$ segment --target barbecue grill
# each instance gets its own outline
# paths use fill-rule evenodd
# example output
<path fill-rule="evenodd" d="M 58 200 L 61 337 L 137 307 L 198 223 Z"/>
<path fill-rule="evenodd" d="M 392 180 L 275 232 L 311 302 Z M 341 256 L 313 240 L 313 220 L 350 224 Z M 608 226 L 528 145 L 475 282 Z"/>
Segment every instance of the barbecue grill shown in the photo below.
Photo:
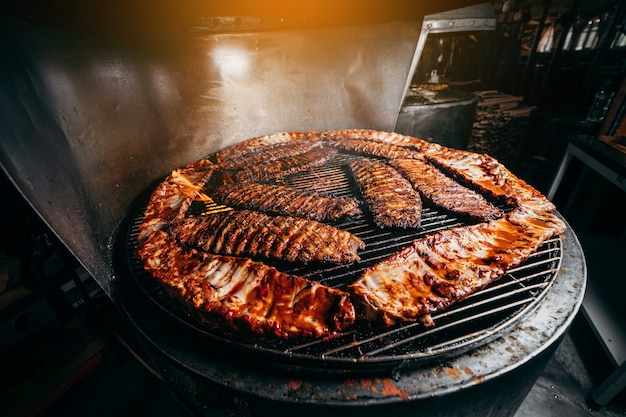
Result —
<path fill-rule="evenodd" d="M 392 370 L 398 367 L 408 367 L 424 362 L 441 361 L 493 340 L 503 331 L 510 328 L 536 308 L 549 289 L 561 266 L 563 244 L 561 238 L 556 237 L 546 242 L 528 261 L 509 272 L 504 279 L 433 317 L 438 326 L 427 331 L 418 323 L 375 330 L 366 326 L 347 332 L 341 337 L 328 340 L 301 340 L 290 342 L 268 338 L 223 334 L 205 327 L 173 299 L 152 276 L 144 271 L 142 261 L 136 257 L 139 225 L 143 217 L 143 206 L 132 219 L 120 245 L 121 257 L 133 283 L 142 289 L 146 297 L 184 325 L 189 326 L 229 348 L 235 348 L 252 355 L 262 355 L 267 361 L 277 364 L 345 372 L 354 371 Z M 439 230 L 465 225 L 467 221 L 427 205 L 423 210 L 423 219 L 420 229 L 381 229 L 373 226 L 364 214 L 335 222 L 334 225 L 359 237 L 366 243 L 366 249 L 359 252 L 361 259 L 357 264 L 317 265 L 262 260 L 283 272 L 308 278 L 332 287 L 343 288 L 358 279 L 365 269 L 411 244 L 412 240 Z M 357 193 L 346 168 L 352 159 L 363 158 L 347 154 L 340 154 L 322 167 L 280 178 L 279 182 L 296 189 L 309 190 L 345 197 L 357 197 Z M 196 215 L 210 214 L 229 209 L 214 203 L 198 203 L 190 209 Z M 219 179 L 215 180 L 216 184 L 207 184 L 208 189 L 219 185 Z"/>
<path fill-rule="evenodd" d="M 74 14 L 71 2 L 42 10 L 3 4 L 2 33 L 0 164 L 24 196 L 102 287 L 141 336 L 153 363 L 176 396 L 196 415 L 210 414 L 210 393 L 218 391 L 246 398 L 252 414 L 358 414 L 403 413 L 414 409 L 429 415 L 455 415 L 462 406 L 465 414 L 512 415 L 526 395 L 580 306 L 587 276 L 582 251 L 572 230 L 545 243 L 528 261 L 491 286 L 434 317 L 437 327 L 427 331 L 414 324 L 384 329 L 356 328 L 333 340 L 290 342 L 242 337 L 204 327 L 168 297 L 142 271 L 133 255 L 137 225 L 150 192 L 169 171 L 248 137 L 289 130 L 316 131 L 356 127 L 393 131 L 414 63 L 422 15 L 468 5 L 473 2 L 413 3 L 391 2 L 382 14 L 374 2 L 354 4 L 347 10 L 333 9 L 333 19 L 326 20 L 306 8 L 272 9 L 239 2 L 213 9 L 182 2 L 180 11 L 158 2 L 153 9 L 96 3 L 98 12 L 83 8 Z M 462 224 L 464 220 L 425 206 L 423 229 L 416 232 L 385 233 L 372 230 L 361 218 L 341 225 L 362 237 L 373 250 L 364 253 L 360 268 L 396 250 L 418 235 Z M 320 169 L 286 178 L 295 188 L 323 184 L 338 194 L 353 194 L 342 167 L 351 157 L 341 154 Z M 296 267 L 290 270 L 333 286 L 345 285 L 360 269 Z M 122 21 L 115 17 L 120 7 L 126 12 Z M 199 210 L 220 210 L 206 205 Z"/>

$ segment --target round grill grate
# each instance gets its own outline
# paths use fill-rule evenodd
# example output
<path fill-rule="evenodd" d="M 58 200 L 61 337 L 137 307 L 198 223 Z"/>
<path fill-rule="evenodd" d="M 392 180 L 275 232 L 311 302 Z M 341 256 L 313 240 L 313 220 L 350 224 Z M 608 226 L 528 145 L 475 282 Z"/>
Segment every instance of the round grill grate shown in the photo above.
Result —
<path fill-rule="evenodd" d="M 322 371 L 364 371 L 401 369 L 418 366 L 431 361 L 452 357 L 487 344 L 518 323 L 539 304 L 559 272 L 562 256 L 562 243 L 559 236 L 547 241 L 521 265 L 511 270 L 497 281 L 441 312 L 431 316 L 437 326 L 427 329 L 416 322 L 378 329 L 359 324 L 335 339 L 321 339 L 279 340 L 272 338 L 239 335 L 208 327 L 186 310 L 162 288 L 161 284 L 144 271 L 140 260 L 135 257 L 138 228 L 141 222 L 145 205 L 135 210 L 124 239 L 130 277 L 151 301 L 184 326 L 188 326 L 206 337 L 247 354 L 257 355 L 277 366 Z M 465 220 L 424 203 L 421 229 L 403 230 L 385 230 L 375 227 L 365 214 L 359 217 L 333 224 L 358 236 L 366 243 L 366 249 L 358 253 L 362 261 L 349 265 L 308 265 L 263 261 L 286 273 L 300 275 L 332 287 L 342 288 L 356 280 L 365 269 L 410 244 L 412 240 L 435 231 L 468 224 Z M 346 154 L 339 154 L 322 167 L 284 177 L 279 181 L 295 188 L 343 196 L 360 197 L 345 166 L 357 156 Z M 224 210 L 222 206 L 202 203 L 191 208 L 200 212 Z"/>

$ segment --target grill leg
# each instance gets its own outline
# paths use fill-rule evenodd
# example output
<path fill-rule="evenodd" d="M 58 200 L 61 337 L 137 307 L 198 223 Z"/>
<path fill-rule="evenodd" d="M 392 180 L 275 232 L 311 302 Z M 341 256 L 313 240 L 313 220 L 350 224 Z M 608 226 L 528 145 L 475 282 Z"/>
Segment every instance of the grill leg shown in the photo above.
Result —
<path fill-rule="evenodd" d="M 552 200 L 558 189 L 561 181 L 566 171 L 572 156 L 570 151 L 571 149 L 571 144 L 570 144 L 562 158 L 561 162 L 547 194 L 547 199 Z"/>

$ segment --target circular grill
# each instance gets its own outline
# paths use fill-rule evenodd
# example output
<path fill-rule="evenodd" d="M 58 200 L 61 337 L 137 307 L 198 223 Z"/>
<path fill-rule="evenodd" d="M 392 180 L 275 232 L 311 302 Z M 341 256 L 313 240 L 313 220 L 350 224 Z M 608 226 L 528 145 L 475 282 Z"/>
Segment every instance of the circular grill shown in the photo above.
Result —
<path fill-rule="evenodd" d="M 143 270 L 142 262 L 135 257 L 137 236 L 146 201 L 134 211 L 123 239 L 132 283 L 139 286 L 147 298 L 183 325 L 231 349 L 236 349 L 248 355 L 256 355 L 277 366 L 322 371 L 363 371 L 403 369 L 455 356 L 488 343 L 517 324 L 538 305 L 557 275 L 562 260 L 562 242 L 560 237 L 554 237 L 546 242 L 523 263 L 492 284 L 442 311 L 431 316 L 436 327 L 426 328 L 418 323 L 406 323 L 387 328 L 371 328 L 360 323 L 338 337 L 327 339 L 279 340 L 275 338 L 235 334 L 207 326 L 167 293 L 160 283 Z M 468 224 L 467 220 L 457 217 L 425 203 L 422 214 L 422 226 L 418 229 L 382 229 L 375 227 L 367 214 L 332 224 L 356 235 L 366 243 L 366 249 L 358 253 L 362 261 L 348 265 L 308 265 L 262 260 L 285 273 L 299 275 L 335 288 L 343 288 L 356 280 L 365 269 L 410 244 L 412 240 L 435 231 Z M 339 154 L 322 167 L 285 177 L 278 181 L 294 188 L 342 196 L 360 197 L 346 166 L 356 155 Z M 215 204 L 197 203 L 190 208 L 195 214 L 229 209 Z"/>

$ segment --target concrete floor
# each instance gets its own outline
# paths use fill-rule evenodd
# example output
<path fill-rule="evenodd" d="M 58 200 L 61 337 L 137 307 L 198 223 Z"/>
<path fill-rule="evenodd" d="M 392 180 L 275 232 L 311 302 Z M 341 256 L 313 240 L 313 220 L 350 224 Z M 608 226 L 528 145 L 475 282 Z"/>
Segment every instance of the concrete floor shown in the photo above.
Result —
<path fill-rule="evenodd" d="M 583 318 L 578 317 L 535 385 L 514 417 L 611 417 L 626 416 L 626 392 L 623 392 L 606 406 L 596 406 L 586 402 L 592 390 L 611 369 L 607 359 L 603 357 L 600 346 L 595 345 Z M 58 416 L 75 417 L 88 415 L 92 417 L 149 415 L 153 417 L 190 417 L 159 379 L 124 349 L 118 349 L 116 354 L 112 355 L 95 371 L 40 415 L 47 417 Z M 214 415 L 220 417 L 243 417 L 250 416 L 245 403 L 226 398 L 216 398 Z"/>
<path fill-rule="evenodd" d="M 589 401 L 590 394 L 606 375 L 612 370 L 608 361 L 603 355 L 600 345 L 595 343 L 591 331 L 586 325 L 583 318 L 577 317 L 576 321 L 549 362 L 536 383 L 515 415 L 515 417 L 535 417 L 539 416 L 560 417 L 609 417 L 626 416 L 626 392 L 622 392 L 612 401 L 608 405 L 600 407 Z"/>

